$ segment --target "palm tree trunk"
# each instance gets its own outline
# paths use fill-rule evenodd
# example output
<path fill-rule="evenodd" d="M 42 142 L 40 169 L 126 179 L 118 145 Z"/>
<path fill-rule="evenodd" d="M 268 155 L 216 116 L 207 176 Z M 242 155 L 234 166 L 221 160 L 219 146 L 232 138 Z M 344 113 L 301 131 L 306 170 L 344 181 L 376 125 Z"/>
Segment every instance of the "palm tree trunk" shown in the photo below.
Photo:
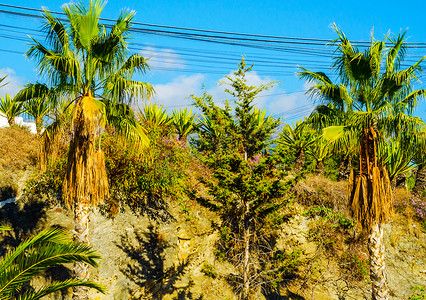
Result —
<path fill-rule="evenodd" d="M 379 223 L 372 225 L 369 238 L 370 268 L 370 279 L 372 283 L 372 300 L 385 300 L 389 299 L 389 289 L 387 283 L 387 277 L 384 258 L 385 249 L 383 241 L 383 229 Z"/>
<path fill-rule="evenodd" d="M 390 189 L 390 181 L 387 170 L 377 164 L 376 147 L 377 143 L 375 129 L 371 127 L 362 132 L 360 147 L 360 171 L 358 177 L 351 175 L 349 193 L 351 201 L 352 212 L 361 224 L 363 228 L 368 228 L 370 233 L 368 247 L 370 258 L 370 279 L 372 283 L 372 300 L 386 300 L 389 296 L 389 290 L 387 284 L 384 256 L 385 252 L 383 241 L 383 229 L 380 223 L 388 220 L 391 214 L 392 208 L 392 193 Z"/>
<path fill-rule="evenodd" d="M 301 149 L 299 153 L 296 156 L 296 162 L 295 162 L 293 171 L 296 173 L 300 173 L 302 171 L 305 161 L 305 154 L 303 149 Z"/>
<path fill-rule="evenodd" d="M 341 162 L 339 169 L 338 181 L 345 180 L 347 180 L 349 177 L 350 172 L 351 168 L 351 160 L 348 158 L 350 157 L 344 157 L 344 158 Z"/>
<path fill-rule="evenodd" d="M 415 184 L 413 190 L 413 192 L 417 195 L 422 196 L 426 188 L 426 165 L 424 164 L 419 164 L 416 176 Z"/>
<path fill-rule="evenodd" d="M 16 124 L 15 119 L 15 117 L 11 118 L 8 118 L 7 120 L 10 127 L 15 125 Z"/>
<path fill-rule="evenodd" d="M 407 189 L 406 174 L 404 173 L 405 174 L 401 174 L 396 177 L 395 182 L 395 187 L 398 188 L 402 188 Z"/>
<path fill-rule="evenodd" d="M 36 131 L 39 136 L 40 134 L 40 133 L 43 127 L 43 119 L 39 117 L 40 118 L 36 118 L 35 123 L 36 127 Z"/>
<path fill-rule="evenodd" d="M 317 161 L 316 170 L 316 175 L 323 175 L 324 173 L 324 166 L 323 161 L 319 161 L 318 163 Z"/>
<path fill-rule="evenodd" d="M 84 244 L 88 244 L 89 222 L 89 208 L 88 201 L 87 197 L 83 197 L 80 201 L 75 201 L 74 208 L 74 221 L 75 225 L 74 234 L 74 241 L 80 243 Z M 87 263 L 77 262 L 73 266 L 73 277 L 78 280 L 87 280 L 89 275 L 88 267 Z M 89 299 L 88 294 L 88 287 L 74 287 L 72 300 L 84 300 Z"/>

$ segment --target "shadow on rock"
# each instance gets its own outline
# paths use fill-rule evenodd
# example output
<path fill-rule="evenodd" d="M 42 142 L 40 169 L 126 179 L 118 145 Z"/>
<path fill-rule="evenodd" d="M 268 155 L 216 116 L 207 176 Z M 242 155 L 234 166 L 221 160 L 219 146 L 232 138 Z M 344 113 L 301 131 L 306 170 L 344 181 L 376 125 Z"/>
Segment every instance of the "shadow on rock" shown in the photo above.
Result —
<path fill-rule="evenodd" d="M 175 220 L 169 211 L 168 204 L 163 197 L 155 196 L 148 196 L 144 199 L 139 199 L 139 201 L 134 201 L 131 203 L 129 203 L 130 208 L 136 213 L 146 216 L 152 220 L 163 223 L 169 223 Z"/>
<path fill-rule="evenodd" d="M 113 191 L 108 200 L 102 205 L 100 205 L 100 211 L 106 218 L 112 218 L 120 212 L 124 212 L 125 209 L 122 203 L 126 203 L 132 212 L 138 215 L 145 216 L 157 223 L 169 223 L 176 220 L 169 211 L 169 207 L 167 202 L 163 197 L 152 195 L 148 195 L 142 196 L 138 194 L 135 195 L 131 194 L 125 194 L 120 191 Z"/>
<path fill-rule="evenodd" d="M 179 287 L 175 286 L 177 281 L 186 273 L 185 268 L 189 262 L 179 263 L 177 266 L 165 267 L 164 263 L 166 255 L 165 251 L 169 246 L 165 239 L 164 235 L 158 232 L 158 229 L 151 225 L 148 228 L 148 233 L 135 233 L 134 238 L 128 234 L 121 236 L 121 243 L 117 246 L 131 258 L 131 262 L 126 266 L 121 268 L 121 272 L 140 287 L 144 292 L 145 296 L 149 296 L 153 299 L 162 299 L 164 295 L 171 294 L 177 290 L 178 299 L 195 299 L 189 291 L 191 282 L 182 288 L 180 283 Z M 198 299 L 203 299 L 200 296 Z"/>
<path fill-rule="evenodd" d="M 33 235 L 36 228 L 39 222 L 45 220 L 46 217 L 44 208 L 46 207 L 46 204 L 42 202 L 30 202 L 32 203 L 27 203 L 20 209 L 16 203 L 9 203 L 0 209 L 0 223 L 12 227 L 12 232 L 7 233 L 0 243 L 0 255 L 3 255 L 7 248 L 16 247 L 25 239 Z"/>

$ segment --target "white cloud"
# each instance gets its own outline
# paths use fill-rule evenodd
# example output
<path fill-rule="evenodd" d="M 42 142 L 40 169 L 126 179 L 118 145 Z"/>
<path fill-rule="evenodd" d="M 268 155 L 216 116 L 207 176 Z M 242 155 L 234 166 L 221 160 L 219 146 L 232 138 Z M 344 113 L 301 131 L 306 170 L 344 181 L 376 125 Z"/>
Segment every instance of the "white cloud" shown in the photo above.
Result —
<path fill-rule="evenodd" d="M 281 117 L 284 122 L 289 123 L 294 122 L 306 116 L 308 116 L 315 106 L 305 93 L 311 86 L 305 83 L 301 90 L 294 92 L 287 92 L 282 86 L 277 84 L 271 88 L 260 93 L 255 101 L 255 105 L 260 108 L 266 108 L 268 114 L 277 117 Z M 153 85 L 156 93 L 151 102 L 163 104 L 169 111 L 179 107 L 189 107 L 192 102 L 188 97 L 192 94 L 199 96 L 202 92 L 202 84 L 206 77 L 202 74 L 187 76 L 178 76 L 169 83 Z M 222 106 L 225 100 L 233 97 L 223 90 L 230 87 L 225 83 L 230 82 L 223 76 L 215 86 L 206 87 L 208 93 L 212 96 L 217 105 Z M 261 76 L 255 72 L 252 72 L 247 75 L 247 84 L 257 86 L 274 81 L 273 78 Z M 231 71 L 228 76 L 233 76 Z"/>
<path fill-rule="evenodd" d="M 278 87 L 270 91 L 271 96 L 266 100 L 265 106 L 273 115 L 277 116 L 282 117 L 283 121 L 287 123 L 294 122 L 303 118 L 311 113 L 315 106 L 315 105 L 312 101 L 305 93 L 309 88 L 311 86 L 305 82 L 303 89 L 293 92 L 288 93 L 283 89 Z"/>
<path fill-rule="evenodd" d="M 140 51 L 140 55 L 144 57 L 149 59 L 148 63 L 151 69 L 154 73 L 156 70 L 160 71 L 166 68 L 167 69 L 171 68 L 179 70 L 185 68 L 185 62 L 174 50 L 170 49 L 158 49 L 154 47 L 146 47 Z"/>
<path fill-rule="evenodd" d="M 4 75 L 8 75 L 1 84 L 2 86 L 4 83 L 8 83 L 6 85 L 0 88 L 0 93 L 1 95 L 8 94 L 14 95 L 21 89 L 24 84 L 22 79 L 18 76 L 16 76 L 16 72 L 12 69 L 6 67 L 1 70 L 0 74 L 0 78 L 6 76 Z"/>
<path fill-rule="evenodd" d="M 170 111 L 179 106 L 188 106 L 191 104 L 191 100 L 188 99 L 191 94 L 198 95 L 201 93 L 202 81 L 204 80 L 205 76 L 201 74 L 195 74 L 197 75 L 186 76 L 182 75 L 175 78 L 171 82 L 164 84 L 158 84 L 154 85 L 154 89 L 156 93 L 151 101 L 153 103 L 159 103 L 164 105 L 164 107 L 169 109 Z"/>

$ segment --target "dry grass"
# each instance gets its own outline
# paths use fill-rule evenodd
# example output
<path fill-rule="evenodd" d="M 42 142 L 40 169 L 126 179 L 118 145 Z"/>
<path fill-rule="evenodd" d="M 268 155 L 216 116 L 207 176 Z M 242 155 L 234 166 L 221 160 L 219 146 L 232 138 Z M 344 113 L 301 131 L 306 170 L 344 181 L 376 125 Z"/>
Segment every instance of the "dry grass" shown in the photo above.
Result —
<path fill-rule="evenodd" d="M 0 199 L 5 200 L 16 195 L 19 190 L 19 182 L 25 170 L 35 167 L 37 163 L 38 143 L 37 136 L 24 129 L 18 128 L 0 128 Z"/>
<path fill-rule="evenodd" d="M 0 128 L 0 169 L 9 170 L 24 170 L 31 166 L 35 166 L 37 162 L 38 152 L 38 140 L 37 135 L 33 134 L 27 130 L 16 128 Z"/>
<path fill-rule="evenodd" d="M 324 206 L 332 209 L 338 212 L 347 212 L 349 207 L 348 205 L 347 188 L 347 182 L 342 181 L 336 182 L 330 180 L 322 176 L 313 175 L 306 178 L 305 180 L 299 181 L 293 189 L 296 196 L 296 200 L 300 203 L 307 206 Z"/>

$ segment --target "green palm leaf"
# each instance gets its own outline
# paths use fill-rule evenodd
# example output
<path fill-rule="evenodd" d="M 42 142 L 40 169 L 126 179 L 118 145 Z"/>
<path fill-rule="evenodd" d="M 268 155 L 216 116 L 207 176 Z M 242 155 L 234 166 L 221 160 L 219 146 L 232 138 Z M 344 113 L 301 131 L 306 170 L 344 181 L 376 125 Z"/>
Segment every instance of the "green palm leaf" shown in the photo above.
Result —
<path fill-rule="evenodd" d="M 32 238 L 26 240 L 13 250 L 8 252 L 0 261 L 0 299 L 8 299 L 20 291 L 23 285 L 28 282 L 34 277 L 40 274 L 48 268 L 56 265 L 73 262 L 84 262 L 95 267 L 99 266 L 97 262 L 101 257 L 89 246 L 80 244 L 73 243 L 70 238 L 66 236 L 63 229 L 54 229 L 46 230 Z M 29 292 L 21 296 L 21 299 L 37 299 L 48 294 L 69 286 L 85 285 L 96 289 L 105 294 L 105 289 L 95 283 L 83 281 L 69 280 L 64 282 L 56 282 L 49 286 L 33 292 Z"/>

